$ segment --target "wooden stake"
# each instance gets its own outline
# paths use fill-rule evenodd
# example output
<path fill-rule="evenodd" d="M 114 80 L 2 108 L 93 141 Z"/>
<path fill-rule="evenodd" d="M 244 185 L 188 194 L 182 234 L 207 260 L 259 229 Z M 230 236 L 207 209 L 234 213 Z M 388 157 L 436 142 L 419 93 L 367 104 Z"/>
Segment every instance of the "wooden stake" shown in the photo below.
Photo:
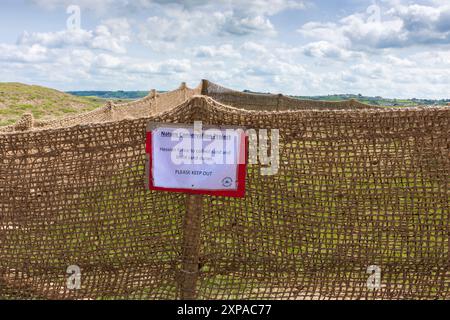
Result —
<path fill-rule="evenodd" d="M 205 79 L 202 79 L 201 95 L 208 95 L 208 91 L 209 81 Z"/>
<path fill-rule="evenodd" d="M 186 211 L 183 229 L 182 275 L 181 290 L 181 298 L 184 300 L 193 300 L 197 298 L 197 294 L 196 290 L 199 271 L 200 240 L 203 199 L 203 195 L 186 195 Z"/>

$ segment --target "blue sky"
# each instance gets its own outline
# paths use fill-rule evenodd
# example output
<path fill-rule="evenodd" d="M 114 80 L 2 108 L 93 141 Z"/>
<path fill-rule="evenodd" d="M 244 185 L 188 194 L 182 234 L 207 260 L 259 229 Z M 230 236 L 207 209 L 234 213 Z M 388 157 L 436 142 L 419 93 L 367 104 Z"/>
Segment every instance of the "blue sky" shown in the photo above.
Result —
<path fill-rule="evenodd" d="M 194 87 L 203 78 L 240 90 L 246 89 L 304 95 L 316 95 L 338 93 L 357 93 L 387 97 L 450 98 L 450 0 L 328 0 L 215 0 L 166 0 L 2 0 L 0 4 L 0 81 L 14 81 L 47 86 L 63 90 L 126 90 L 173 89 L 183 81 Z"/>

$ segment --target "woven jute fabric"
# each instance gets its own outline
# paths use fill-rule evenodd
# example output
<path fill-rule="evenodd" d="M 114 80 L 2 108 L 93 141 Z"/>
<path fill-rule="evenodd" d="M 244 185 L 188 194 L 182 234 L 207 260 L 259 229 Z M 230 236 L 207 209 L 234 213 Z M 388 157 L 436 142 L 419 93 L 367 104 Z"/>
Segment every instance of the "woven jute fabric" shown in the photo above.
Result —
<path fill-rule="evenodd" d="M 322 101 L 298 99 L 280 94 L 276 95 L 272 94 L 265 94 L 238 92 L 203 79 L 204 84 L 203 87 L 205 88 L 203 94 L 207 95 L 222 103 L 242 109 L 262 111 L 262 110 L 271 111 L 304 110 L 310 110 L 314 109 L 323 110 L 343 110 L 366 109 L 381 109 L 382 107 L 365 104 L 357 101 L 358 100 L 335 101 Z"/>
<path fill-rule="evenodd" d="M 198 93 L 200 89 L 184 90 L 171 101 L 163 97 L 161 107 L 140 118 L 137 113 L 128 118 L 60 127 L 35 129 L 30 118 L 14 131 L 0 133 L 0 298 L 15 299 L 400 299 L 450 299 L 450 108 L 355 108 L 322 110 L 318 107 L 271 112 L 269 105 L 280 96 L 267 96 L 266 102 L 249 109 L 250 96 L 243 95 L 230 106 Z M 280 136 L 280 166 L 277 175 L 264 176 L 259 172 L 263 165 L 248 164 L 246 198 L 240 199 L 150 191 L 145 190 L 145 133 L 148 122 L 190 123 L 199 119 L 206 125 L 232 125 L 255 129 L 278 129 Z M 374 291 L 367 286 L 369 266 L 377 266 L 381 272 L 381 287 Z M 69 289 L 67 267 L 80 266 L 81 289 Z M 113 105 L 114 114 L 121 107 Z"/>

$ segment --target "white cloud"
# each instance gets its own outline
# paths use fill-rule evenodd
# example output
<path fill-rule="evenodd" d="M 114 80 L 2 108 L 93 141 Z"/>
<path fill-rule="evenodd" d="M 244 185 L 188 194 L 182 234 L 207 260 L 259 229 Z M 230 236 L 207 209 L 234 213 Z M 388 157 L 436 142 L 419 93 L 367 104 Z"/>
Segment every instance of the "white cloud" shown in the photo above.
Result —
<path fill-rule="evenodd" d="M 17 41 L 18 45 L 29 46 L 37 44 L 47 47 L 51 47 L 55 48 L 67 46 L 84 46 L 89 43 L 89 40 L 92 39 L 92 32 L 84 30 L 78 29 L 73 30 L 66 30 L 55 32 L 51 32 L 43 33 L 35 32 L 31 33 L 24 31 Z"/>
<path fill-rule="evenodd" d="M 216 22 L 213 15 L 204 17 L 202 13 L 185 11 L 177 7 L 166 11 L 165 15 L 159 16 L 152 16 L 147 18 L 145 22 L 139 25 L 139 33 L 138 37 L 141 42 L 155 51 L 160 52 L 173 49 L 182 41 L 192 40 L 196 38 L 204 36 L 217 29 Z"/>
<path fill-rule="evenodd" d="M 423 45 L 438 44 L 446 45 L 450 44 L 450 5 L 437 6 L 412 4 L 408 5 L 396 4 L 393 8 L 384 10 L 380 16 L 380 20 L 374 18 L 368 12 L 362 13 L 356 13 L 348 16 L 335 23 L 328 23 L 310 22 L 302 26 L 298 31 L 301 35 L 326 41 L 331 41 L 341 46 L 358 50 L 367 50 L 391 48 L 397 48 Z"/>
<path fill-rule="evenodd" d="M 304 75 L 306 72 L 305 68 L 300 64 L 293 64 L 274 58 L 268 60 L 263 63 L 259 60 L 251 61 L 247 61 L 247 63 L 243 65 L 243 71 L 247 74 L 258 76 L 279 76 L 283 77 L 300 76 Z"/>
<path fill-rule="evenodd" d="M 302 52 L 306 55 L 311 57 L 320 58 L 326 58 L 336 60 L 345 60 L 355 58 L 361 58 L 365 55 L 361 54 L 363 53 L 346 50 L 337 45 L 334 44 L 327 41 L 320 41 L 316 42 L 310 43 L 302 48 Z"/>
<path fill-rule="evenodd" d="M 239 52 L 235 50 L 231 44 L 223 44 L 225 45 L 213 46 L 200 46 L 190 50 L 187 52 L 191 51 L 194 55 L 195 57 L 202 58 L 216 58 L 216 57 L 236 59 L 240 58 L 241 56 Z"/>
<path fill-rule="evenodd" d="M 113 56 L 108 54 L 101 54 L 93 57 L 90 67 L 93 70 L 101 69 L 110 72 L 117 72 L 117 75 L 122 74 L 126 75 L 136 73 L 144 75 L 170 75 L 188 73 L 191 69 L 191 62 L 186 59 L 169 59 L 150 62 L 144 60 Z"/>
<path fill-rule="evenodd" d="M 26 63 L 37 63 L 44 62 L 48 60 L 48 49 L 38 44 L 35 44 L 31 46 L 20 46 L 5 44 L 0 44 L 0 61 Z"/>
<path fill-rule="evenodd" d="M 102 22 L 103 23 L 96 28 L 92 41 L 93 41 L 93 45 L 92 43 L 93 48 L 97 48 L 119 53 L 126 53 L 126 46 L 131 40 L 131 28 L 129 23 L 126 18 L 118 18 L 116 19 L 109 19 Z"/>
<path fill-rule="evenodd" d="M 246 10 L 260 14 L 265 15 L 272 15 L 290 9 L 296 9 L 298 10 L 307 8 L 307 2 L 302 0 L 238 0 L 236 1 L 231 1 L 233 4 L 242 6 L 242 10 Z"/>
<path fill-rule="evenodd" d="M 177 30 L 180 34 L 187 30 L 194 31 L 193 27 L 201 27 L 195 31 L 204 30 L 221 34 L 242 35 L 261 33 L 268 35 L 275 34 L 274 26 L 268 17 L 287 10 L 297 10 L 306 9 L 305 0 L 219 0 L 215 1 L 201 0 L 141 0 L 137 1 L 121 0 L 98 0 L 94 1 L 88 0 L 30 0 L 38 5 L 47 8 L 52 9 L 74 5 L 79 5 L 82 10 L 94 10 L 100 14 L 107 15 L 114 13 L 127 14 L 139 11 L 144 12 L 159 12 L 165 15 L 166 19 L 160 16 L 152 16 L 149 21 L 150 26 L 161 23 L 163 30 L 170 31 L 166 39 L 178 39 Z M 212 29 L 207 27 L 213 25 Z M 171 27 L 180 27 L 179 29 Z M 157 27 L 154 31 L 159 30 Z M 161 19 L 153 19 L 157 17 Z"/>
<path fill-rule="evenodd" d="M 18 40 L 18 44 L 24 46 L 32 46 L 36 44 L 49 48 L 78 47 L 83 47 L 95 49 L 100 49 L 117 53 L 126 53 L 126 44 L 130 42 L 130 26 L 126 19 L 111 19 L 102 22 L 94 31 L 79 29 L 68 29 L 55 32 L 34 32 L 30 33 L 26 31 L 22 33 Z"/>
<path fill-rule="evenodd" d="M 351 70 L 354 75 L 359 76 L 370 79 L 387 79 L 388 77 L 388 70 L 384 64 L 374 63 L 366 63 L 364 64 L 359 64 L 351 66 L 350 70 Z"/>
<path fill-rule="evenodd" d="M 415 67 L 417 66 L 417 62 L 407 58 L 401 58 L 393 55 L 390 55 L 386 56 L 386 61 L 389 65 L 393 66 L 402 67 Z"/>
<path fill-rule="evenodd" d="M 327 41 L 335 43 L 343 43 L 345 40 L 343 36 L 339 30 L 338 25 L 335 23 L 329 22 L 325 23 L 317 22 L 308 22 L 296 31 L 303 36 L 312 39 L 318 39 Z"/>
<path fill-rule="evenodd" d="M 246 52 L 260 54 L 267 54 L 268 50 L 267 49 L 264 45 L 250 41 L 247 42 L 246 42 L 241 46 L 241 50 L 242 50 Z"/>
<path fill-rule="evenodd" d="M 264 34 L 270 36 L 277 35 L 274 27 L 270 20 L 267 17 L 259 15 L 260 16 L 240 16 L 231 11 L 223 13 L 216 13 L 214 18 L 216 19 L 217 23 L 216 27 L 219 34 L 228 35 L 226 34 L 241 36 L 249 35 L 254 34 Z"/>
<path fill-rule="evenodd" d="M 67 7 L 71 5 L 78 5 L 83 9 L 90 10 L 94 10 L 98 12 L 105 12 L 109 9 L 118 8 L 123 8 L 129 5 L 129 0 L 98 0 L 94 1 L 90 0 L 29 0 L 37 5 L 47 9 L 54 9 L 62 7 Z M 144 1 L 137 1 L 142 3 L 146 1 Z"/>
<path fill-rule="evenodd" d="M 100 54 L 96 56 L 95 57 L 93 61 L 93 66 L 97 68 L 112 69 L 116 69 L 122 67 L 123 63 L 121 59 L 117 57 L 109 55 L 110 54 Z"/>
<path fill-rule="evenodd" d="M 148 9 L 156 5 L 167 6 L 177 5 L 188 10 L 198 10 L 204 8 L 210 8 L 212 4 L 215 6 L 220 6 L 228 9 L 233 8 L 237 11 L 260 15 L 272 15 L 288 9 L 304 9 L 306 6 L 306 1 L 302 0 L 218 0 L 214 1 L 206 0 L 139 0 L 135 1 L 125 0 L 98 0 L 94 1 L 90 0 L 30 0 L 38 5 L 48 9 L 54 9 L 60 7 L 66 7 L 70 5 L 78 5 L 83 9 L 88 9 L 102 11 L 106 13 L 112 10 L 119 10 L 122 12 L 126 10 Z"/>
<path fill-rule="evenodd" d="M 186 73 L 190 71 L 191 69 L 191 64 L 189 60 L 185 59 L 179 60 L 173 59 L 169 59 L 169 60 L 159 63 L 157 67 L 157 73 L 164 75 L 178 74 L 182 73 Z"/>
<path fill-rule="evenodd" d="M 276 35 L 276 31 L 273 25 L 266 16 L 257 15 L 255 16 L 243 15 L 239 12 L 233 11 L 199 11 L 186 11 L 179 7 L 170 7 L 165 10 L 163 15 L 150 17 L 139 27 L 139 38 L 141 42 L 158 52 L 174 48 L 180 41 L 194 40 L 207 37 L 241 37 L 254 35 L 267 36 L 272 36 Z"/>

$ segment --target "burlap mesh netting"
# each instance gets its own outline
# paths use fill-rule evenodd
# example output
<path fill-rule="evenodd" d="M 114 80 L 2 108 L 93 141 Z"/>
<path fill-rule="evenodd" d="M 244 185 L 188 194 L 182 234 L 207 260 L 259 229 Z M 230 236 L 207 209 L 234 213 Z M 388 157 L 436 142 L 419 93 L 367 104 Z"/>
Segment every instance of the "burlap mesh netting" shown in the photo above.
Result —
<path fill-rule="evenodd" d="M 128 112 L 120 113 L 121 106 L 105 106 L 111 118 L 100 117 L 92 121 L 82 116 L 75 122 L 65 119 L 48 127 L 35 127 L 31 118 L 0 134 L 0 298 L 23 299 L 172 299 L 187 298 L 210 299 L 450 299 L 450 185 L 450 108 L 379 109 L 352 103 L 324 107 L 300 102 L 289 111 L 271 111 L 279 96 L 260 96 L 240 94 L 205 82 L 201 91 L 213 97 L 199 96 L 200 89 L 182 88 L 161 98 L 159 107 L 149 102 L 154 96 L 124 107 Z M 145 131 L 148 122 L 192 123 L 195 119 L 214 125 L 237 125 L 255 129 L 280 129 L 280 170 L 274 177 L 260 175 L 261 164 L 248 166 L 246 198 L 238 199 L 145 191 Z M 72 264 L 81 268 L 81 289 L 67 289 L 67 268 Z M 367 268 L 373 264 L 381 269 L 381 289 L 369 290 Z"/>
<path fill-rule="evenodd" d="M 342 109 L 346 110 L 365 109 L 372 109 L 383 108 L 362 103 L 355 100 L 339 101 L 333 102 L 327 101 L 303 100 L 281 95 L 249 93 L 240 92 L 232 90 L 206 80 L 204 80 L 203 86 L 204 90 L 203 94 L 207 95 L 222 103 L 242 109 L 253 110 L 279 111 L 298 110 L 309 110 L 313 109 L 330 110 L 338 110 Z"/>

